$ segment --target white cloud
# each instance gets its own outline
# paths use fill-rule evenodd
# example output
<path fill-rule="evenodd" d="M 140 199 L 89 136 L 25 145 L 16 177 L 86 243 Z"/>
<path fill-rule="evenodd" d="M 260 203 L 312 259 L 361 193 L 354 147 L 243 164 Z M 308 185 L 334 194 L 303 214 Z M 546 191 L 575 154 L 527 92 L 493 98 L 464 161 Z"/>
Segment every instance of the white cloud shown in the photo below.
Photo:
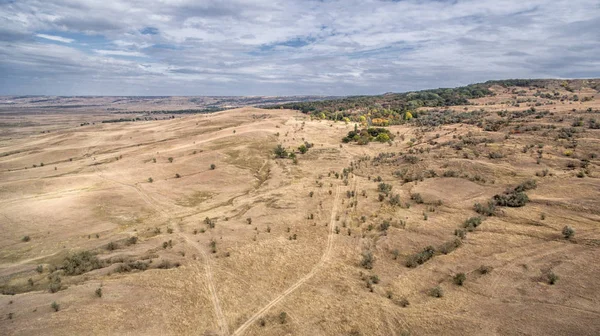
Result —
<path fill-rule="evenodd" d="M 36 34 L 36 36 L 45 39 L 59 42 L 66 43 L 71 43 L 75 41 L 74 39 L 67 38 L 59 36 L 44 34 Z"/>
<path fill-rule="evenodd" d="M 412 0 L 396 1 L 372 0 L 233 0 L 229 1 L 207 0 L 200 2 L 192 0 L 162 1 L 138 0 L 70 1 L 21 0 L 0 5 L 0 47 L 13 49 L 0 51 L 0 62 L 0 76 L 8 83 L 23 82 L 19 87 L 54 90 L 57 86 L 41 87 L 40 72 L 52 83 L 55 78 L 70 78 L 82 84 L 67 88 L 61 94 L 90 93 L 101 94 L 121 91 L 124 83 L 136 82 L 140 93 L 219 94 L 364 94 L 466 84 L 471 82 L 510 77 L 550 77 L 599 76 L 600 34 L 600 8 L 595 0 L 481 0 L 435 1 Z M 32 43 L 33 36 L 65 43 L 72 48 L 61 50 L 65 57 L 55 57 L 57 44 Z M 60 36 L 64 31 L 76 37 L 77 41 Z M 0 94 L 15 86 L 2 84 Z M 145 58 L 140 60 L 118 56 Z"/>
<path fill-rule="evenodd" d="M 133 51 L 112 50 L 99 50 L 95 49 L 94 52 L 95 52 L 102 55 L 114 56 L 118 56 L 139 57 L 145 57 L 147 56 L 139 52 Z"/>

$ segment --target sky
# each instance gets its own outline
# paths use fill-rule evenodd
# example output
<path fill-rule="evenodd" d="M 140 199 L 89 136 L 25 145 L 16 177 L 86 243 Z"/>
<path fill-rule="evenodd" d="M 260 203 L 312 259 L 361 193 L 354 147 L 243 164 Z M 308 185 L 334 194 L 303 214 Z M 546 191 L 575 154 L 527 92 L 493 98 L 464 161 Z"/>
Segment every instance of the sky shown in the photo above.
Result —
<path fill-rule="evenodd" d="M 409 91 L 429 88 L 452 87 L 494 79 L 519 78 L 600 78 L 600 1 L 596 0 L 334 0 L 159 0 L 0 0 L 0 95 L 351 95 Z"/>

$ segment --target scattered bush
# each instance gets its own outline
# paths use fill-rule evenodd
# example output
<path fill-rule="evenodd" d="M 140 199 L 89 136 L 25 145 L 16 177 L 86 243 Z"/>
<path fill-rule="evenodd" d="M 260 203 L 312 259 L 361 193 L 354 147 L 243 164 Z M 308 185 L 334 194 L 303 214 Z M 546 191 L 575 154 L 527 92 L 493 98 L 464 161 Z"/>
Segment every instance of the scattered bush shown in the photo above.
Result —
<path fill-rule="evenodd" d="M 562 230 L 562 235 L 563 235 L 565 239 L 569 239 L 573 237 L 575 233 L 575 230 L 569 226 L 564 226 Z"/>
<path fill-rule="evenodd" d="M 424 203 L 422 196 L 418 193 L 414 193 L 412 194 L 411 195 L 411 199 L 417 203 L 417 204 L 421 204 Z"/>
<path fill-rule="evenodd" d="M 374 257 L 371 251 L 366 251 L 362 253 L 362 259 L 360 265 L 366 269 L 373 269 Z"/>
<path fill-rule="evenodd" d="M 450 253 L 462 245 L 462 243 L 461 239 L 457 238 L 454 239 L 454 240 L 447 242 L 443 244 L 439 247 L 439 251 L 444 254 L 448 254 Z"/>
<path fill-rule="evenodd" d="M 463 223 L 463 227 L 467 229 L 468 231 L 472 231 L 482 223 L 482 218 L 480 217 L 472 217 L 468 219 Z"/>
<path fill-rule="evenodd" d="M 500 195 L 501 194 L 494 195 L 493 200 L 497 206 L 517 207 L 521 207 L 525 205 L 529 200 L 528 196 L 524 192 L 520 191 L 514 191 L 507 193 Z"/>
<path fill-rule="evenodd" d="M 439 298 L 443 297 L 444 294 L 442 289 L 440 286 L 436 286 L 429 291 L 429 295 L 433 297 Z"/>
<path fill-rule="evenodd" d="M 478 272 L 483 275 L 486 274 L 490 273 L 493 269 L 491 266 L 482 265 L 478 268 Z"/>
<path fill-rule="evenodd" d="M 64 262 L 62 268 L 66 275 L 74 276 L 75 275 L 79 275 L 102 267 L 102 263 L 95 255 L 88 251 L 82 251 L 67 257 Z"/>
<path fill-rule="evenodd" d="M 475 203 L 474 208 L 476 212 L 485 216 L 494 216 L 495 214 L 496 208 L 496 204 L 492 201 L 488 201 L 487 205 L 483 205 L 479 203 Z"/>
<path fill-rule="evenodd" d="M 435 248 L 431 246 L 428 246 L 420 252 L 412 255 L 407 258 L 405 265 L 410 268 L 413 268 L 424 263 L 430 259 L 435 255 Z"/>
<path fill-rule="evenodd" d="M 466 276 L 465 273 L 458 273 L 453 277 L 453 281 L 456 285 L 461 286 L 463 285 L 466 280 Z"/>
<path fill-rule="evenodd" d="M 279 315 L 279 320 L 281 324 L 285 324 L 287 320 L 287 313 L 285 312 L 281 312 Z"/>
<path fill-rule="evenodd" d="M 280 144 L 278 144 L 276 148 L 274 150 L 274 154 L 275 154 L 277 158 L 284 158 L 288 157 L 288 154 L 286 149 Z"/>

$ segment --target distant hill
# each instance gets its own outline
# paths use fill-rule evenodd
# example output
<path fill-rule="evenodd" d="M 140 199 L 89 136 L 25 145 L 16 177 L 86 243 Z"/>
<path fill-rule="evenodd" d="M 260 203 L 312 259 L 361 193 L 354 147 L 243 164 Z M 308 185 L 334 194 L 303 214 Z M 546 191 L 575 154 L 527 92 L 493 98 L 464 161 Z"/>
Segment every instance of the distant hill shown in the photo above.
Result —
<path fill-rule="evenodd" d="M 495 94 L 490 88 L 496 86 L 507 88 L 512 87 L 520 87 L 534 89 L 541 89 L 553 91 L 564 90 L 571 92 L 585 88 L 589 88 L 600 91 L 600 79 L 575 79 L 571 80 L 551 79 L 508 79 L 506 80 L 495 80 L 454 88 L 442 88 L 400 93 L 386 93 L 381 95 L 367 96 L 354 96 L 342 98 L 307 102 L 299 102 L 262 106 L 269 109 L 280 108 L 298 110 L 319 118 L 335 120 L 357 120 L 362 115 L 367 114 L 373 118 L 384 118 L 391 124 L 401 123 L 405 118 L 407 111 L 414 115 L 414 111 L 422 107 L 447 107 L 461 105 L 469 105 L 469 99 L 481 98 Z M 556 95 L 545 92 L 545 98 L 552 98 Z"/>

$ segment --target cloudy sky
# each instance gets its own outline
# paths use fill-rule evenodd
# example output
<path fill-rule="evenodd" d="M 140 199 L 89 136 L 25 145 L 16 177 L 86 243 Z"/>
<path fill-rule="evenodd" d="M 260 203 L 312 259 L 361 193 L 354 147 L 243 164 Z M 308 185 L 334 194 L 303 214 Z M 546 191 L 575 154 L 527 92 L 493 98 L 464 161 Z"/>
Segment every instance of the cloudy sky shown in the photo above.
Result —
<path fill-rule="evenodd" d="M 0 94 L 97 95 L 282 95 L 305 94 L 334 95 L 369 94 L 454 86 L 502 78 L 552 78 L 600 77 L 600 0 L 338 0 L 159 0 L 0 0 Z"/>

